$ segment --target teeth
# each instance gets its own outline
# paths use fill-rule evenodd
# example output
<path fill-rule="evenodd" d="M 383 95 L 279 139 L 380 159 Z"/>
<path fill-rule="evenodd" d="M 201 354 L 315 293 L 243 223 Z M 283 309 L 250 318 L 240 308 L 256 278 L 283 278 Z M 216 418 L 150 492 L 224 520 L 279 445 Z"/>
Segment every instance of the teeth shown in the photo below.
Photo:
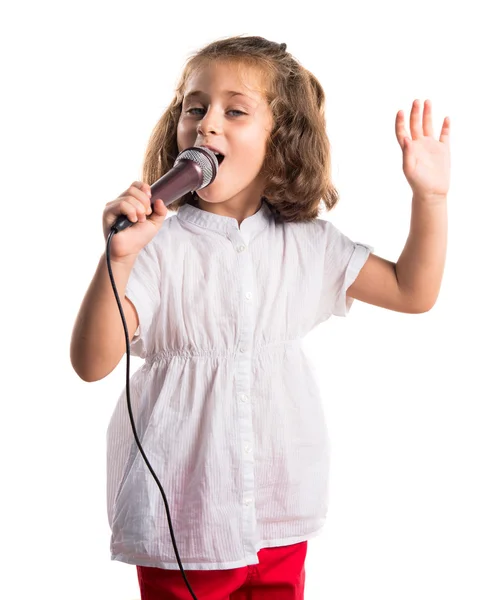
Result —
<path fill-rule="evenodd" d="M 223 156 L 220 152 L 213 150 L 209 148 L 205 147 L 207 149 L 213 152 L 215 156 Z"/>

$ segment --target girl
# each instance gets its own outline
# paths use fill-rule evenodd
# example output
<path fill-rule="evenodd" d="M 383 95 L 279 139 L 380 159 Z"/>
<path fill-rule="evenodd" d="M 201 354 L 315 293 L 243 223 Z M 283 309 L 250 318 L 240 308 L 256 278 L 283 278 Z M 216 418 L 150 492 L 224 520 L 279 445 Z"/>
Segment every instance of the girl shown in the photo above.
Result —
<path fill-rule="evenodd" d="M 446 203 L 449 184 L 449 121 L 445 119 L 438 142 L 433 136 L 430 102 L 426 101 L 420 123 L 421 105 L 415 100 L 410 117 L 411 139 L 406 132 L 402 110 L 396 115 L 395 132 L 403 154 L 403 171 L 413 191 L 411 230 L 397 264 L 374 255 L 370 246 L 353 242 L 329 222 L 318 218 L 321 200 L 331 210 L 339 199 L 331 180 L 330 150 L 324 118 L 325 94 L 319 82 L 280 45 L 258 37 L 235 37 L 213 42 L 188 60 L 172 101 L 153 131 L 144 161 L 143 176 L 104 208 L 103 225 L 106 240 L 117 215 L 125 214 L 136 224 L 114 236 L 110 250 L 113 272 L 126 317 L 132 354 L 146 359 L 131 381 L 131 404 L 140 441 L 167 496 L 178 549 L 188 580 L 199 600 L 296 599 L 303 598 L 307 541 L 320 533 L 327 514 L 329 445 L 319 391 L 300 343 L 306 334 L 333 315 L 346 316 L 354 299 L 404 313 L 421 313 L 433 307 L 440 289 L 446 250 Z M 108 427 L 108 505 L 112 559 L 136 565 L 143 600 L 190 598 L 175 556 L 161 494 L 136 445 L 128 417 L 124 389 Z M 84 381 L 101 380 L 116 367 L 125 351 L 125 338 L 103 255 L 75 322 L 71 348 L 72 366 Z M 150 185 L 170 169 L 179 151 L 194 146 L 206 146 L 217 152 L 220 165 L 216 179 L 209 186 L 179 199 L 168 207 L 177 213 L 166 220 L 167 209 L 159 199 L 151 209 Z"/>

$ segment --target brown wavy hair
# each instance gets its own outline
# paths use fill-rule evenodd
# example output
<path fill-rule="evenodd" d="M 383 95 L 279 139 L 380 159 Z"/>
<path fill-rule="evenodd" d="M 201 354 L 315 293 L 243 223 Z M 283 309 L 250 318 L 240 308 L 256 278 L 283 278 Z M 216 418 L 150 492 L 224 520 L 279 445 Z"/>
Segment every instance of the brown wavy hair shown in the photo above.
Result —
<path fill-rule="evenodd" d="M 264 78 L 265 88 L 262 92 L 270 107 L 273 117 L 273 126 L 267 141 L 266 154 L 261 172 L 265 175 L 264 197 L 276 218 L 285 222 L 311 221 L 319 216 L 322 200 L 327 210 L 331 210 L 340 198 L 331 180 L 331 166 L 330 143 L 326 132 L 325 113 L 325 93 L 317 78 L 286 51 L 286 44 L 280 44 L 255 36 L 237 36 L 222 39 L 212 42 L 190 57 L 186 63 L 175 90 L 175 96 L 152 131 L 144 157 L 142 180 L 151 185 L 172 167 L 178 154 L 177 139 L 177 127 L 181 113 L 185 87 L 190 74 L 214 61 L 231 62 L 239 67 L 259 69 Z M 186 203 L 197 206 L 196 193 L 188 193 L 167 206 L 169 210 L 176 211 Z"/>

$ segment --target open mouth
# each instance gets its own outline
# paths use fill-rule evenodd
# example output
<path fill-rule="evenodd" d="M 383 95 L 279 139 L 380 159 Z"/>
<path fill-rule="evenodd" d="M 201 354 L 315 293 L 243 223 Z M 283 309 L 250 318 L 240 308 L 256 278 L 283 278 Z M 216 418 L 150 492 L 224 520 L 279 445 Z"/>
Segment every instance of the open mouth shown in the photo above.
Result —
<path fill-rule="evenodd" d="M 215 155 L 218 162 L 218 165 L 221 165 L 225 157 L 225 156 L 220 153 L 216 150 L 207 146 L 203 146 L 203 148 L 205 148 L 210 151 Z"/>

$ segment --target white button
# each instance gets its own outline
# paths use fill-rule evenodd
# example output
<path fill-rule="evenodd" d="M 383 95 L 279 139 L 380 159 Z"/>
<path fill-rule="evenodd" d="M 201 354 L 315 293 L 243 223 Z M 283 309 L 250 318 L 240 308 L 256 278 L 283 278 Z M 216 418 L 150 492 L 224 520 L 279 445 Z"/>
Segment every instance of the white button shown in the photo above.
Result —
<path fill-rule="evenodd" d="M 252 296 L 252 294 L 253 293 L 249 292 L 245 294 L 247 295 L 245 296 L 247 300 L 251 300 Z"/>
<path fill-rule="evenodd" d="M 252 449 L 250 445 L 251 444 L 245 444 L 245 451 L 246 453 L 250 453 Z"/>
<path fill-rule="evenodd" d="M 253 500 L 249 498 L 244 501 L 244 502 L 246 506 L 250 506 L 252 504 Z"/>
<path fill-rule="evenodd" d="M 247 395 L 243 394 L 241 396 L 241 401 L 246 402 L 248 401 L 248 399 Z"/>
<path fill-rule="evenodd" d="M 247 349 L 246 347 L 242 347 L 241 349 L 240 347 L 240 352 L 244 353 L 245 351 L 246 353 Z"/>
<path fill-rule="evenodd" d="M 244 251 L 246 248 L 246 246 L 242 245 L 241 245 L 237 247 L 237 251 L 240 252 Z"/>

